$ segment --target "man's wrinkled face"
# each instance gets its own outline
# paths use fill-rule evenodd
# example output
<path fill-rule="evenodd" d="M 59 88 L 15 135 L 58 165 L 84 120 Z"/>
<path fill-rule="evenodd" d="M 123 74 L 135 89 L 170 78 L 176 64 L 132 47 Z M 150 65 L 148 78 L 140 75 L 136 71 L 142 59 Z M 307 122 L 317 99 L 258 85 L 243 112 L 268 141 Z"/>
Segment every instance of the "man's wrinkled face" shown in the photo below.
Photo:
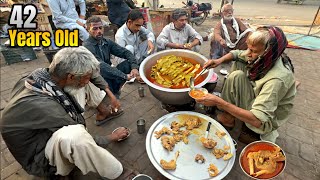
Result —
<path fill-rule="evenodd" d="M 92 22 L 94 23 L 90 23 L 90 26 L 88 30 L 90 35 L 94 38 L 98 40 L 99 40 L 103 38 L 103 34 L 104 30 L 102 22 Z"/>
<path fill-rule="evenodd" d="M 254 61 L 259 58 L 258 57 L 263 55 L 265 51 L 265 46 L 261 44 L 259 44 L 255 45 L 255 46 L 249 43 L 247 44 L 248 48 L 246 52 L 246 55 L 247 59 L 249 62 L 250 63 L 254 62 Z"/>
<path fill-rule="evenodd" d="M 222 10 L 222 15 L 224 20 L 231 20 L 233 17 L 233 11 L 234 11 L 232 6 L 230 5 L 231 6 L 227 6 L 229 5 L 225 6 L 223 12 Z"/>
<path fill-rule="evenodd" d="M 141 18 L 142 19 L 137 19 L 133 21 L 132 20 L 128 20 L 127 25 L 129 29 L 131 32 L 135 33 L 139 32 L 141 27 L 143 26 L 144 22 L 145 21 Z"/>
<path fill-rule="evenodd" d="M 175 21 L 173 22 L 175 27 L 175 28 L 180 30 L 184 28 L 186 26 L 187 22 L 188 19 L 186 15 L 180 17 Z"/>
<path fill-rule="evenodd" d="M 67 83 L 64 89 L 65 92 L 70 94 L 74 94 L 79 90 L 89 83 L 92 76 L 92 73 L 88 73 L 88 74 L 82 76 L 72 75 L 68 77 Z"/>

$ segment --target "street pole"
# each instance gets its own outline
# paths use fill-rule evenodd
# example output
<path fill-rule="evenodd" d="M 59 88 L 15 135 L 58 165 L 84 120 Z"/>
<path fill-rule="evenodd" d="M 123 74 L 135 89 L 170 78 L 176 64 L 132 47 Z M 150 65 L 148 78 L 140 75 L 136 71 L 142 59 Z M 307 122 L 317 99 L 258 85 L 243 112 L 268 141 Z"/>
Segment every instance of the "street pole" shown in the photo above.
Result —
<path fill-rule="evenodd" d="M 319 6 L 316 14 L 313 21 L 311 26 L 307 35 L 309 36 L 309 35 L 314 24 L 318 16 L 320 8 L 320 6 Z"/>

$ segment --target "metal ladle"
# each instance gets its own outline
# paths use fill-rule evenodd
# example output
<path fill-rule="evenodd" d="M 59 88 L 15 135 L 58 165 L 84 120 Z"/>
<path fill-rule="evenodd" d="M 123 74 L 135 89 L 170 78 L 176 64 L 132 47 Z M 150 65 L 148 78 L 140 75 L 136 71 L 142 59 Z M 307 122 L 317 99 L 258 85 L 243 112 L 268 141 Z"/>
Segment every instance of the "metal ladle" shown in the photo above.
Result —
<path fill-rule="evenodd" d="M 194 82 L 195 80 L 192 76 L 190 79 L 190 89 L 193 90 L 195 89 Z"/>

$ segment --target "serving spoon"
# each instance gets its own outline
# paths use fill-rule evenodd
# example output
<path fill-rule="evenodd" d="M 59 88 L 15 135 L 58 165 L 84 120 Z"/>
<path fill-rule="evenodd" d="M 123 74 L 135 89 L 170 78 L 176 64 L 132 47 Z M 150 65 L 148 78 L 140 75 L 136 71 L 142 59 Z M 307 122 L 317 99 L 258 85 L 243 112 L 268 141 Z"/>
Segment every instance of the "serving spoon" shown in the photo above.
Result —
<path fill-rule="evenodd" d="M 195 88 L 194 84 L 195 78 L 191 77 L 190 80 L 190 89 L 192 90 L 196 89 Z"/>
<path fill-rule="evenodd" d="M 198 73 L 194 79 L 195 81 L 200 75 L 204 74 L 205 71 L 206 73 L 207 68 L 204 68 L 199 74 Z"/>

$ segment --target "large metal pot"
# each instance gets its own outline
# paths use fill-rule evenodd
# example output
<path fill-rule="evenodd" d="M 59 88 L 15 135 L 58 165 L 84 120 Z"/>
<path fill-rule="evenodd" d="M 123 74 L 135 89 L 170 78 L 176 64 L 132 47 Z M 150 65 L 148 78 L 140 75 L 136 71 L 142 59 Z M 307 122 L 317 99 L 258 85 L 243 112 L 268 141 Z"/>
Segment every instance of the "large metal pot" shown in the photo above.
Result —
<path fill-rule="evenodd" d="M 147 79 L 146 74 L 149 74 L 150 71 L 152 66 L 156 64 L 157 60 L 164 56 L 169 55 L 173 55 L 190 58 L 195 60 L 201 64 L 202 67 L 204 64 L 208 59 L 200 54 L 192 51 L 187 50 L 183 50 L 175 49 L 173 50 L 165 50 L 151 55 L 146 58 L 141 64 L 139 70 L 140 75 L 143 80 L 149 87 L 150 91 L 154 97 L 158 99 L 160 101 L 167 104 L 178 105 L 186 104 L 192 101 L 192 99 L 188 94 L 189 88 L 175 89 L 166 88 L 158 86 L 159 85 L 154 84 Z M 208 73 L 204 74 L 205 78 L 206 79 L 195 87 L 201 87 L 203 86 L 209 81 L 213 74 L 213 70 L 211 69 Z"/>

